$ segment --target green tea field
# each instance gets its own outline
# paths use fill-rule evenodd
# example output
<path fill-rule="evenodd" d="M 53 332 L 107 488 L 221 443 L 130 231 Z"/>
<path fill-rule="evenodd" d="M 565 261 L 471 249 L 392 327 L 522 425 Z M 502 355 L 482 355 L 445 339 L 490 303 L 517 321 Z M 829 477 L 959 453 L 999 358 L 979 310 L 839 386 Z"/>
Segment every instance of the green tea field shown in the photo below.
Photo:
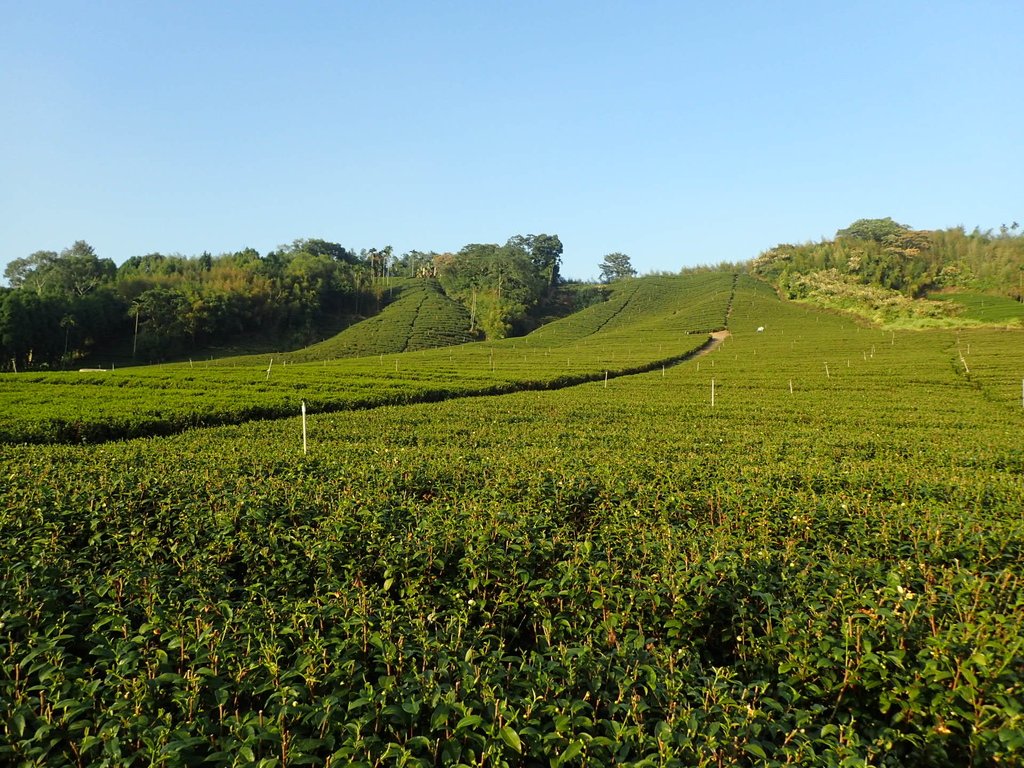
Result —
<path fill-rule="evenodd" d="M 604 302 L 518 338 L 437 348 L 412 341 L 449 308 L 425 291 L 377 323 L 374 338 L 347 336 L 315 353 L 189 362 L 120 371 L 0 375 L 0 764 L 29 766 L 915 766 L 1024 765 L 1024 331 L 988 328 L 887 332 L 839 315 L 780 300 L 768 286 L 744 275 L 708 274 L 623 281 Z M 709 333 L 725 329 L 725 343 L 708 348 Z M 308 405 L 304 453 L 300 402 Z"/>
<path fill-rule="evenodd" d="M 708 341 L 708 332 L 725 327 L 735 277 L 726 273 L 626 282 L 615 289 L 609 300 L 537 330 L 526 337 L 434 348 L 415 341 L 428 335 L 425 328 L 449 328 L 450 308 L 429 287 L 410 290 L 380 315 L 360 324 L 363 342 L 355 345 L 355 328 L 301 352 L 121 369 L 15 375 L 0 378 L 0 403 L 5 404 L 0 442 L 86 442 L 178 432 L 188 428 L 296 415 L 302 399 L 315 411 L 346 410 L 528 389 L 549 389 L 661 367 L 687 357 Z"/>

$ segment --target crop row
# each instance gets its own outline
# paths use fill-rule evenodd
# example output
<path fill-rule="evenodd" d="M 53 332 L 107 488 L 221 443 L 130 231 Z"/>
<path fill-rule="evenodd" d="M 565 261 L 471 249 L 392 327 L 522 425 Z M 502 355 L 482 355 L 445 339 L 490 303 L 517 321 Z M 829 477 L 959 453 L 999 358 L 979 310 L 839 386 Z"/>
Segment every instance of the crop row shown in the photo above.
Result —
<path fill-rule="evenodd" d="M 283 355 L 282 359 L 291 362 L 333 360 L 339 358 L 391 354 L 466 343 L 472 341 L 469 314 L 461 305 L 447 297 L 434 280 L 405 281 L 397 287 L 398 297 L 378 314 L 350 327 L 333 338 L 294 353 Z"/>
<path fill-rule="evenodd" d="M 951 332 L 887 334 L 779 302 L 756 286 L 741 284 L 731 311 L 732 338 L 712 353 L 660 371 L 562 390 L 321 415 L 310 418 L 307 456 L 294 419 L 199 430 L 168 438 L 83 446 L 1 446 L 6 505 L 0 513 L 0 676 L 0 762 L 46 765 L 522 765 L 1019 765 L 1024 748 L 1024 455 L 1020 448 L 1021 412 L 951 366 Z"/>
<path fill-rule="evenodd" d="M 6 415 L 0 425 L 0 441 L 87 442 L 152 434 L 168 434 L 187 428 L 296 414 L 302 399 L 315 411 L 342 410 L 541 388 L 552 388 L 659 367 L 686 356 L 706 342 L 700 330 L 713 315 L 724 321 L 729 294 L 723 291 L 710 301 L 701 293 L 704 283 L 691 277 L 652 281 L 659 295 L 673 295 L 674 302 L 650 305 L 634 315 L 645 322 L 641 331 L 627 326 L 599 333 L 600 322 L 590 331 L 558 321 L 524 338 L 368 357 L 289 364 L 289 355 L 242 358 L 222 362 L 200 361 L 113 371 L 57 374 L 9 375 L 0 379 L 0 398 Z M 409 312 L 414 321 L 381 323 L 380 329 L 402 329 L 391 341 L 410 347 L 425 343 L 423 327 L 434 328 L 434 303 L 424 291 L 410 294 L 410 304 L 402 297 L 378 317 Z M 626 286 L 626 299 L 618 311 L 628 311 L 630 296 L 645 297 L 651 288 Z M 383 343 L 364 328 L 373 345 Z M 720 277 L 723 286 L 731 285 L 731 276 Z"/>

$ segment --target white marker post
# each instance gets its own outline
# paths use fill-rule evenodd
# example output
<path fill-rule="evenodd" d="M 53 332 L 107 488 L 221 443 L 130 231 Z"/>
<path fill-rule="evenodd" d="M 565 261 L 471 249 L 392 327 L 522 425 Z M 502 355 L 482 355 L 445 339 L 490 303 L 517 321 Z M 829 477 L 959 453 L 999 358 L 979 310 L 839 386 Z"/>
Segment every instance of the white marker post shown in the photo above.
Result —
<path fill-rule="evenodd" d="M 303 452 L 305 456 L 307 452 L 307 436 L 306 413 L 306 405 L 304 399 L 301 403 L 302 426 Z"/>
<path fill-rule="evenodd" d="M 715 381 L 713 378 L 711 381 L 711 407 L 714 407 L 715 403 Z"/>

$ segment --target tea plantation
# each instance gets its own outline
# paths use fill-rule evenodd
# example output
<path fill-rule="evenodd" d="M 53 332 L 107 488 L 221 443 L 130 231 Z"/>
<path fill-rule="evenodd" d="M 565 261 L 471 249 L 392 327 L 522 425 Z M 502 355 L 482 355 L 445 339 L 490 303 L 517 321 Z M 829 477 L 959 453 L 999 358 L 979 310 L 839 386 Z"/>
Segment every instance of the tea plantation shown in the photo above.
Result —
<path fill-rule="evenodd" d="M 608 301 L 543 327 L 528 337 L 429 349 L 415 341 L 427 336 L 423 314 L 442 332 L 450 320 L 452 303 L 427 286 L 409 289 L 380 315 L 359 324 L 366 341 L 353 359 L 353 328 L 326 342 L 299 353 L 189 362 L 119 370 L 11 375 L 0 378 L 0 400 L 5 416 L 0 423 L 0 442 L 90 442 L 178 432 L 188 428 L 296 415 L 302 399 L 319 412 L 372 407 L 532 389 L 550 389 L 657 368 L 685 358 L 706 343 L 708 331 L 724 328 L 735 277 L 726 273 L 629 281 L 617 287 Z"/>
<path fill-rule="evenodd" d="M 1024 765 L 1024 334 L 983 328 L 892 333 L 777 299 L 769 288 L 744 276 L 707 275 L 629 281 L 604 303 L 519 339 L 373 357 L 268 366 L 266 359 L 90 374 L 4 377 L 0 557 L 0 762 L 11 765 L 704 766 L 747 765 L 941 766 Z M 308 420 L 307 454 L 299 418 L 250 419 L 296 412 L 300 398 L 321 410 Z M 705 356 L 686 356 L 726 324 L 730 338 Z"/>

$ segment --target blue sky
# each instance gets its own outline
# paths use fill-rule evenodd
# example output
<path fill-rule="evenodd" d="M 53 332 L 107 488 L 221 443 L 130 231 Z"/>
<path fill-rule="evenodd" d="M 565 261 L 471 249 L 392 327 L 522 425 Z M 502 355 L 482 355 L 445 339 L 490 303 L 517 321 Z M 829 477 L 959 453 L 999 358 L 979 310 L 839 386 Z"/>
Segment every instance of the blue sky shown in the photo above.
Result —
<path fill-rule="evenodd" d="M 470 242 L 504 242 L 511 234 L 556 233 L 565 245 L 563 273 L 580 279 L 595 276 L 604 253 L 624 251 L 641 272 L 751 258 L 777 243 L 817 240 L 861 217 L 889 217 L 918 228 L 989 227 L 1024 219 L 1024 50 L 1020 3 L 1014 2 L 436 2 L 31 2 L 0 1 L 0 262 L 84 240 L 116 262 L 145 253 L 215 254 L 253 246 L 262 253 L 299 237 L 320 237 L 356 249 L 391 245 L 397 250 L 455 250 Z"/>

